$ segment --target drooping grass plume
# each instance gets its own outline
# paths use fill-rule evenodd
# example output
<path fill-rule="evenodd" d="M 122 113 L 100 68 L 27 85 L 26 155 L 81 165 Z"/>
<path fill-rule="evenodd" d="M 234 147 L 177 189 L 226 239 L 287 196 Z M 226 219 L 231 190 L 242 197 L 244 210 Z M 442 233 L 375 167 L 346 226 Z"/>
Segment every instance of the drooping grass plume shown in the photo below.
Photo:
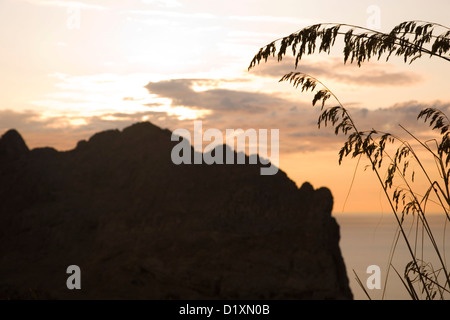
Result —
<path fill-rule="evenodd" d="M 439 137 L 432 141 L 422 141 L 405 127 L 401 125 L 406 138 L 373 129 L 359 131 L 355 120 L 333 92 L 318 79 L 311 75 L 296 71 L 284 75 L 280 80 L 289 82 L 303 92 L 313 92 L 312 105 L 320 104 L 320 113 L 317 127 L 332 126 L 336 135 L 343 134 L 348 138 L 338 153 L 339 164 L 347 157 L 354 158 L 364 156 L 369 160 L 369 166 L 376 176 L 398 224 L 398 231 L 392 252 L 389 258 L 388 271 L 392 268 L 400 278 L 411 299 L 445 299 L 450 297 L 450 276 L 445 255 L 445 246 L 440 248 L 429 223 L 427 211 L 431 203 L 436 204 L 446 219 L 450 222 L 450 194 L 449 190 L 450 170 L 450 121 L 442 111 L 434 108 L 428 108 L 421 111 L 417 118 L 422 120 L 438 133 Z M 277 57 L 280 62 L 290 49 L 295 59 L 295 70 L 303 56 L 323 52 L 329 53 L 338 40 L 342 38 L 344 45 L 343 53 L 344 62 L 357 63 L 358 66 L 373 59 L 379 60 L 384 57 L 387 62 L 392 55 L 402 57 L 405 63 L 411 63 L 425 55 L 450 63 L 450 28 L 439 24 L 422 21 L 407 21 L 399 24 L 387 33 L 347 24 L 326 23 L 309 26 L 272 42 L 261 48 L 251 61 L 249 70 L 255 67 L 262 61 L 267 62 L 269 57 Z M 399 237 L 403 239 L 411 259 L 403 268 L 403 274 L 397 271 L 392 262 Z M 425 260 L 423 250 L 425 239 L 431 243 L 437 266 Z M 431 173 L 432 168 L 426 167 L 423 154 L 430 156 L 436 165 L 438 176 L 436 180 Z M 417 192 L 416 178 L 418 174 L 424 177 L 427 185 L 425 192 Z M 416 224 L 415 233 L 411 238 L 408 234 L 406 224 L 407 217 L 412 217 Z M 338 102 L 337 106 L 327 107 L 325 103 L 332 98 Z M 360 281 L 358 281 L 366 294 L 367 292 Z"/>

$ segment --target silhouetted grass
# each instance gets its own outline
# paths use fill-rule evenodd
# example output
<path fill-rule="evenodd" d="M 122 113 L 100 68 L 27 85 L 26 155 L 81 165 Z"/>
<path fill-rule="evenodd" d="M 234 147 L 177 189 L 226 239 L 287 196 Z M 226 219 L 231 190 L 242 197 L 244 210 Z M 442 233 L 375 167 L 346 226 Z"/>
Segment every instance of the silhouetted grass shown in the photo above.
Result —
<path fill-rule="evenodd" d="M 450 194 L 449 190 L 450 170 L 450 121 L 442 111 L 434 108 L 426 108 L 418 114 L 417 119 L 422 120 L 438 133 L 434 140 L 422 141 L 406 128 L 400 125 L 405 137 L 402 137 L 373 129 L 360 131 L 357 127 L 354 119 L 332 91 L 319 80 L 312 76 L 301 72 L 290 72 L 282 77 L 280 81 L 287 81 L 303 92 L 314 92 L 313 106 L 320 102 L 319 127 L 332 125 L 336 135 L 343 134 L 348 138 L 339 152 L 339 164 L 347 157 L 358 158 L 358 164 L 362 156 L 370 161 L 369 167 L 375 174 L 396 220 L 398 227 L 390 253 L 383 295 L 384 299 L 390 270 L 394 270 L 412 299 L 447 299 L 450 295 L 450 279 L 445 254 L 445 231 L 442 249 L 438 244 L 428 221 L 429 207 L 431 203 L 446 217 L 446 224 L 450 219 Z M 403 57 L 405 63 L 411 63 L 425 54 L 450 62 L 450 28 L 434 23 L 419 21 L 407 21 L 398 25 L 391 32 L 386 33 L 346 24 L 318 24 L 300 30 L 286 37 L 278 39 L 261 48 L 252 60 L 249 69 L 277 54 L 279 62 L 286 53 L 287 48 L 291 48 L 296 59 L 295 68 L 303 56 L 323 51 L 328 53 L 340 35 L 344 37 L 344 62 L 356 62 L 359 66 L 372 58 L 379 60 L 382 56 L 386 56 L 386 61 L 393 55 Z M 403 273 L 399 272 L 393 265 L 393 258 L 399 244 L 399 239 L 403 239 L 410 257 L 410 262 L 405 265 Z M 433 168 L 425 165 L 424 157 L 431 157 L 436 165 L 437 179 L 432 174 Z M 427 184 L 424 192 L 418 192 L 416 180 L 419 174 Z M 326 101 L 332 98 L 337 101 L 338 106 L 326 107 Z M 409 231 L 406 223 L 411 216 L 415 229 Z M 424 247 L 428 240 L 431 244 L 433 257 L 430 252 L 425 252 Z M 355 273 L 357 281 L 370 299 L 369 295 L 359 278 Z M 433 266 L 432 259 L 438 261 Z"/>

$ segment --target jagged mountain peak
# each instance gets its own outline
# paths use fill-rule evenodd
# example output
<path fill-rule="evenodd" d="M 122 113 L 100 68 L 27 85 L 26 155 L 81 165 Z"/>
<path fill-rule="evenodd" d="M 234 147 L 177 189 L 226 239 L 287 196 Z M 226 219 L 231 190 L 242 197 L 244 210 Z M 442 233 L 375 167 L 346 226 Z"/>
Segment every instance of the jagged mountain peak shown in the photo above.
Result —
<path fill-rule="evenodd" d="M 176 142 L 171 141 L 171 132 L 147 122 L 136 124 L 122 130 L 110 130 L 96 134 L 69 152 L 58 152 L 50 148 L 32 150 L 22 162 L 10 157 L 0 165 L 0 292 L 0 298 L 26 297 L 28 291 L 41 292 L 43 297 L 70 299 L 137 299 L 348 299 L 352 297 L 339 246 L 339 228 L 331 213 L 333 201 L 330 191 L 324 188 L 316 190 L 307 182 L 299 189 L 281 169 L 276 175 L 260 176 L 260 165 L 174 164 L 171 160 L 171 151 Z M 10 131 L 0 139 L 0 147 L 10 155 L 22 155 L 29 150 L 17 131 Z M 81 266 L 83 289 L 78 291 L 66 290 L 66 268 L 73 264 Z"/>
<path fill-rule="evenodd" d="M 0 157 L 14 158 L 18 158 L 22 156 L 28 154 L 29 150 L 24 140 L 17 130 L 11 129 L 4 134 L 0 139 Z"/>

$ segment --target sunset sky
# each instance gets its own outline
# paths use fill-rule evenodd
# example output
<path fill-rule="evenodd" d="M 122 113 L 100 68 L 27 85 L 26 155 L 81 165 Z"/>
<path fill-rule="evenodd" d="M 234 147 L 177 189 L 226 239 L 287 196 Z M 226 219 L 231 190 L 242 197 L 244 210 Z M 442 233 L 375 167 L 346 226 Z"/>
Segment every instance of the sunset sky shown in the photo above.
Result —
<path fill-rule="evenodd" d="M 446 0 L 413 1 L 314 1 L 292 0 L 265 1 L 247 0 L 212 1 L 202 0 L 84 0 L 76 1 L 54 0 L 1 0 L 0 5 L 0 134 L 11 128 L 17 129 L 31 148 L 49 146 L 62 150 L 74 149 L 78 140 L 88 139 L 93 133 L 108 129 L 123 128 L 139 121 L 149 121 L 161 127 L 173 130 L 180 128 L 193 129 L 193 119 L 203 120 L 203 129 L 280 129 L 280 166 L 299 186 L 307 180 L 315 187 L 328 186 L 335 197 L 334 212 L 375 212 L 389 211 L 373 172 L 363 170 L 367 162 L 363 160 L 357 171 L 354 186 L 343 208 L 357 161 L 348 159 L 339 167 L 337 152 L 346 139 L 342 136 L 336 137 L 331 129 L 317 129 L 318 109 L 311 106 L 312 97 L 278 81 L 284 74 L 295 69 L 289 58 L 282 63 L 272 61 L 247 71 L 250 61 L 260 48 L 273 40 L 315 23 L 334 22 L 365 26 L 372 13 L 368 8 L 374 5 L 380 10 L 380 30 L 389 31 L 400 22 L 417 19 L 449 25 L 450 2 Z M 313 75 L 325 83 L 349 109 L 360 128 L 398 132 L 398 123 L 403 124 L 421 137 L 431 137 L 426 125 L 414 119 L 423 107 L 437 107 L 450 114 L 450 96 L 448 84 L 450 64 L 438 59 L 425 57 L 407 66 L 399 59 L 372 61 L 359 68 L 355 65 L 344 65 L 339 45 L 330 55 L 307 56 L 299 65 L 299 70 Z"/>

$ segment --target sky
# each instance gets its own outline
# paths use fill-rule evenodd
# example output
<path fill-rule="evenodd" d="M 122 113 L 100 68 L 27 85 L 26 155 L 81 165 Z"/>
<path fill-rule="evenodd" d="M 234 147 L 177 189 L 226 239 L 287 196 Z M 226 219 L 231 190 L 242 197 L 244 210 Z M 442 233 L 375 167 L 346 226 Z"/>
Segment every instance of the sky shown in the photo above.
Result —
<path fill-rule="evenodd" d="M 122 129 L 136 122 L 149 121 L 163 128 L 193 130 L 193 120 L 203 120 L 203 129 L 279 129 L 279 165 L 298 186 L 307 180 L 316 188 L 326 186 L 333 192 L 335 203 L 334 212 L 379 212 L 390 210 L 374 174 L 365 168 L 367 160 L 346 159 L 340 167 L 338 163 L 338 151 L 345 141 L 345 136 L 335 136 L 330 128 L 317 128 L 318 109 L 311 106 L 311 94 L 302 94 L 287 83 L 277 82 L 284 74 L 294 70 L 293 61 L 287 57 L 283 62 L 271 61 L 248 71 L 249 63 L 261 47 L 276 39 L 313 24 L 327 22 L 344 23 L 365 26 L 376 21 L 379 31 L 389 31 L 400 22 L 417 19 L 448 25 L 450 2 L 446 0 L 413 1 L 315 1 L 289 0 L 267 1 L 245 0 L 216 1 L 196 0 L 82 0 L 76 1 L 54 0 L 1 0 L 0 5 L 0 134 L 11 128 L 18 130 L 31 148 L 51 146 L 59 150 L 72 150 L 79 140 L 87 139 L 96 132 L 109 129 Z M 436 107 L 448 113 L 450 106 L 448 86 L 449 64 L 437 59 L 422 58 L 407 66 L 399 59 L 372 61 L 361 66 L 344 64 L 339 46 L 329 55 L 319 54 L 307 57 L 302 61 L 298 71 L 309 73 L 324 82 L 339 98 L 361 128 L 398 132 L 400 123 L 422 137 L 432 137 L 426 126 L 416 120 L 417 113 L 424 107 Z"/>

